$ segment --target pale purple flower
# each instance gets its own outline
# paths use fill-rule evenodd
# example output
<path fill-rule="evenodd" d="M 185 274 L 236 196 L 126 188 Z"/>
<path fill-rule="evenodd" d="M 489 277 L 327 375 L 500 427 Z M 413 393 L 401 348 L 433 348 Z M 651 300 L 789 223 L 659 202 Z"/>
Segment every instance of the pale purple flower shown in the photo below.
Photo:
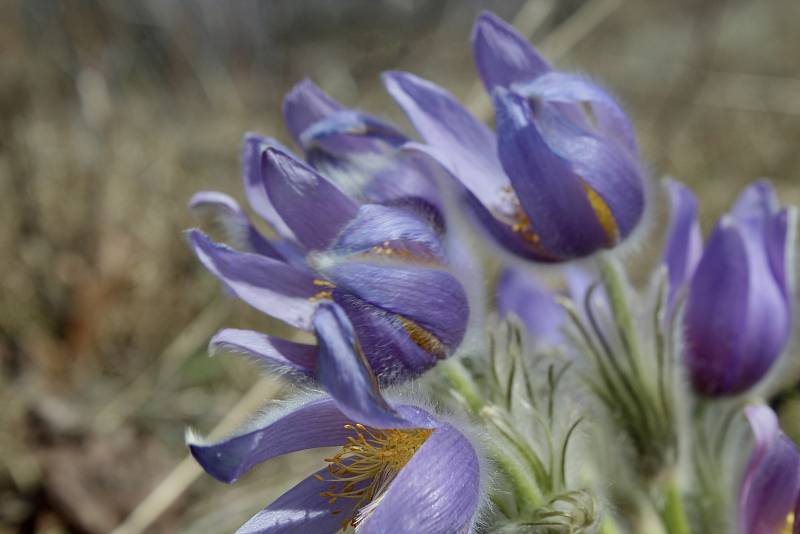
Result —
<path fill-rule="evenodd" d="M 792 313 L 787 260 L 790 210 L 780 208 L 774 191 L 768 182 L 762 181 L 751 185 L 740 195 L 731 213 L 723 216 L 712 233 L 693 273 L 684 272 L 683 277 L 688 280 L 688 292 L 684 322 L 686 341 L 686 357 L 692 383 L 696 391 L 711 396 L 737 394 L 747 390 L 763 378 L 784 350 L 789 339 Z M 692 261 L 685 261 L 693 255 L 674 247 L 667 249 L 667 264 L 691 267 Z M 683 238 L 687 247 L 693 247 L 692 239 Z M 674 228 L 687 227 L 677 224 Z"/>
<path fill-rule="evenodd" d="M 312 331 L 314 315 L 322 302 L 333 302 L 344 310 L 352 323 L 359 341 L 375 373 L 386 382 L 421 373 L 452 353 L 464 336 L 469 308 L 464 290 L 456 278 L 445 269 L 435 236 L 424 223 L 400 209 L 376 205 L 364 205 L 358 209 L 352 221 L 342 223 L 344 227 L 339 232 L 330 224 L 307 222 L 318 217 L 322 220 L 321 211 L 307 210 L 306 229 L 297 229 L 300 235 L 308 234 L 321 241 L 323 229 L 330 232 L 333 241 L 328 250 L 309 256 L 314 267 L 303 268 L 282 259 L 251 252 L 240 252 L 212 242 L 197 229 L 190 232 L 191 242 L 201 262 L 222 281 L 230 292 L 259 310 L 300 329 Z M 211 340 L 211 349 L 226 348 L 252 355 L 266 364 L 312 376 L 316 374 L 316 347 L 280 339 L 250 331 L 225 329 Z M 391 255 L 401 256 L 402 262 L 391 261 Z M 288 203 L 296 209 L 301 210 L 300 205 Z"/>
<path fill-rule="evenodd" d="M 738 518 L 740 534 L 780 534 L 800 532 L 800 449 L 779 429 L 777 416 L 769 407 L 762 405 L 746 407 L 746 414 L 754 434 L 755 442 L 739 493 L 738 502 Z"/>
<path fill-rule="evenodd" d="M 383 416 L 376 416 L 382 409 L 344 412 L 333 398 L 325 396 L 308 400 L 281 413 L 269 414 L 266 421 L 258 422 L 239 434 L 215 443 L 207 443 L 190 436 L 188 440 L 192 454 L 206 471 L 220 481 L 232 483 L 255 466 L 272 458 L 300 450 L 339 446 L 338 452 L 324 460 L 328 465 L 307 477 L 245 523 L 236 533 L 242 534 L 267 534 L 300 532 L 333 533 L 346 526 L 355 526 L 357 533 L 416 532 L 448 534 L 468 531 L 474 522 L 481 495 L 481 467 L 476 449 L 460 430 L 418 406 L 401 403 L 389 406 L 391 412 Z"/>
<path fill-rule="evenodd" d="M 372 369 L 384 384 L 419 374 L 454 352 L 464 336 L 468 314 L 467 298 L 459 281 L 448 271 L 441 219 L 434 190 L 381 186 L 385 178 L 375 178 L 356 194 L 349 194 L 276 142 L 250 135 L 246 137 L 243 158 L 245 190 L 251 209 L 267 223 L 278 237 L 266 240 L 232 198 L 217 192 L 196 193 L 190 204 L 194 208 L 214 211 L 237 250 L 215 243 L 197 229 L 190 232 L 191 245 L 204 265 L 223 282 L 230 292 L 261 311 L 301 330 L 314 331 L 314 315 L 321 302 L 333 302 L 343 310 Z M 344 173 L 366 172 L 358 159 L 373 146 L 398 142 L 399 133 L 355 112 L 343 111 L 309 82 L 302 83 L 286 98 L 285 109 L 290 131 L 303 141 L 310 158 L 326 169 L 335 164 Z M 218 333 L 211 342 L 212 350 L 225 348 L 250 355 L 272 368 L 318 377 L 317 346 L 288 341 L 250 331 L 227 329 Z M 374 193 L 385 204 L 360 203 Z"/>
<path fill-rule="evenodd" d="M 553 71 L 529 43 L 510 26 L 489 12 L 478 17 L 473 34 L 473 51 L 481 78 L 494 99 L 497 135 L 467 112 L 450 93 L 430 82 L 407 73 L 391 72 L 383 76 L 388 90 L 409 117 L 426 144 L 409 146 L 434 158 L 465 186 L 469 201 L 485 228 L 509 251 L 532 260 L 553 262 L 583 257 L 604 248 L 613 247 L 630 234 L 644 214 L 644 178 L 639 165 L 632 126 L 622 109 L 604 90 L 581 76 Z"/>

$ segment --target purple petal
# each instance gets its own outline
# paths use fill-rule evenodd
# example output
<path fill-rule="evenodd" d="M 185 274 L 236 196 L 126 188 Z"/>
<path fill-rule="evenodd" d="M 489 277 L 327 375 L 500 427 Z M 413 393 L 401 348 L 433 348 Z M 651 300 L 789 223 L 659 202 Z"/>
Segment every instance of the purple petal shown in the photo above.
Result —
<path fill-rule="evenodd" d="M 325 93 L 309 79 L 305 79 L 293 87 L 285 97 L 283 103 L 283 113 L 285 122 L 292 137 L 298 145 L 302 147 L 301 135 L 309 126 L 342 109 L 342 106 Z"/>
<path fill-rule="evenodd" d="M 235 534 L 295 534 L 299 532 L 310 532 L 322 534 L 334 534 L 340 530 L 343 519 L 351 515 L 356 501 L 351 499 L 338 499 L 334 505 L 328 504 L 328 498 L 320 496 L 326 489 L 325 483 L 316 477 L 330 477 L 329 471 L 325 467 L 302 481 L 280 497 L 266 508 L 255 515 L 237 530 Z M 337 515 L 332 514 L 334 510 L 338 511 Z"/>
<path fill-rule="evenodd" d="M 760 180 L 751 184 L 740 193 L 733 207 L 732 214 L 735 218 L 741 221 L 752 221 L 756 224 L 776 214 L 780 208 L 776 192 L 768 180 Z"/>
<path fill-rule="evenodd" d="M 770 182 L 766 180 L 761 180 L 753 183 L 744 190 L 737 199 L 732 212 L 733 216 L 740 221 L 748 234 L 756 241 L 763 238 L 763 245 L 766 249 L 774 278 L 779 285 L 787 300 L 790 300 L 788 282 L 789 278 L 786 267 L 786 257 L 789 246 L 788 239 L 790 232 L 788 211 L 780 209 L 778 198 Z"/>
<path fill-rule="evenodd" d="M 382 76 L 387 89 L 406 114 L 427 145 L 416 145 L 417 150 L 425 152 L 438 161 L 488 208 L 493 210 L 504 208 L 502 190 L 509 183 L 496 156 L 497 142 L 491 131 L 462 107 L 450 93 L 430 82 L 407 73 L 397 72 L 387 72 Z"/>
<path fill-rule="evenodd" d="M 428 222 L 405 209 L 374 204 L 361 205 L 355 219 L 345 227 L 331 248 L 333 252 L 339 255 L 351 255 L 368 253 L 375 256 L 393 257 L 401 259 L 407 258 L 444 263 L 445 259 L 440 238 Z"/>
<path fill-rule="evenodd" d="M 744 410 L 754 436 L 754 446 L 751 456 L 751 460 L 759 463 L 768 450 L 771 443 L 777 438 L 780 433 L 779 421 L 774 411 L 766 405 L 749 405 Z"/>
<path fill-rule="evenodd" d="M 563 272 L 568 294 L 577 307 L 580 314 L 587 320 L 586 313 L 586 300 L 587 294 L 594 284 L 598 284 L 593 291 L 589 304 L 594 312 L 598 316 L 607 316 L 611 313 L 608 298 L 603 285 L 599 284 L 600 276 L 597 270 L 584 265 L 569 264 L 565 268 Z"/>
<path fill-rule="evenodd" d="M 429 213 L 441 221 L 441 202 L 437 183 L 435 177 L 442 172 L 439 163 L 431 163 L 430 157 L 405 150 L 398 150 L 389 160 L 386 165 L 372 172 L 371 180 L 365 185 L 361 192 L 362 197 L 370 202 L 389 203 L 397 205 L 405 203 L 423 203 L 428 205 L 427 210 L 433 208 L 437 213 Z M 451 179 L 451 175 L 447 175 L 447 179 Z"/>
<path fill-rule="evenodd" d="M 771 534 L 784 531 L 788 514 L 794 510 L 800 494 L 800 451 L 778 428 L 777 419 L 771 409 L 765 406 L 750 406 L 745 410 L 755 435 L 755 445 L 739 495 L 739 508 L 738 512 L 740 532 L 744 534 Z"/>
<path fill-rule="evenodd" d="M 379 201 L 411 195 L 422 196 L 435 195 L 431 182 L 412 161 L 400 154 L 397 149 L 409 139 L 395 127 L 377 118 L 352 110 L 340 110 L 309 126 L 302 134 L 300 139 L 309 163 L 322 174 L 331 180 L 350 196 L 361 199 Z"/>
<path fill-rule="evenodd" d="M 229 483 L 234 481 L 255 466 L 271 458 L 297 451 L 314 448 L 341 446 L 352 432 L 344 427 L 352 422 L 339 409 L 333 399 L 327 397 L 306 403 L 266 423 L 260 424 L 242 434 L 212 443 L 189 441 L 190 450 L 197 461 L 209 474 L 218 480 Z"/>
<path fill-rule="evenodd" d="M 755 239 L 732 218 L 726 215 L 720 222 L 711 237 L 691 282 L 685 318 L 690 366 L 694 386 L 706 395 L 740 393 L 753 385 L 763 377 L 778 357 L 787 341 L 789 333 L 788 305 L 771 275 L 762 241 Z"/>
<path fill-rule="evenodd" d="M 490 12 L 484 12 L 477 18 L 472 35 L 473 56 L 480 76 L 489 94 L 497 86 L 509 88 L 512 84 L 532 80 L 549 71 L 551 67 L 528 42 L 526 38 L 521 35 L 509 24 Z"/>
<path fill-rule="evenodd" d="M 546 251 L 563 259 L 568 259 L 585 256 L 609 244 L 609 238 L 590 202 L 581 177 L 572 167 L 569 161 L 555 153 L 547 144 L 534 121 L 528 104 L 521 96 L 498 88 L 495 92 L 500 158 L 525 213 L 529 214 L 532 230 L 538 236 L 541 247 Z"/>
<path fill-rule="evenodd" d="M 410 423 L 401 417 L 385 400 L 380 393 L 378 384 L 356 339 L 352 326 L 344 312 L 339 306 L 331 302 L 322 302 L 314 316 L 314 324 L 319 345 L 318 362 L 318 378 L 328 392 L 336 401 L 341 411 L 357 422 L 377 428 L 396 428 L 407 427 Z"/>
<path fill-rule="evenodd" d="M 273 244 L 263 237 L 260 233 L 251 223 L 236 201 L 231 197 L 223 193 L 211 191 L 204 191 L 194 194 L 190 200 L 189 205 L 192 210 L 200 213 L 207 212 L 214 217 L 225 233 L 226 240 L 230 242 L 237 247 L 283 261 L 283 257 Z"/>
<path fill-rule="evenodd" d="M 265 313 L 296 327 L 308 330 L 311 324 L 311 318 L 315 305 L 310 300 L 320 289 L 314 286 L 314 279 L 312 275 L 287 264 L 258 254 L 237 252 L 225 246 L 214 243 L 198 230 L 191 230 L 189 234 L 193 248 L 203 265 L 225 284 L 230 291 L 245 302 Z"/>
<path fill-rule="evenodd" d="M 496 289 L 498 313 L 502 317 L 511 313 L 520 318 L 529 333 L 547 343 L 556 344 L 563 340 L 561 330 L 564 325 L 565 316 L 562 307 L 556 302 L 553 292 L 538 283 L 532 274 L 521 269 L 506 267 L 501 274 Z"/>
<path fill-rule="evenodd" d="M 345 311 L 352 325 L 358 340 L 373 372 L 382 384 L 387 385 L 398 383 L 417 376 L 434 366 L 440 359 L 424 349 L 410 337 L 409 332 L 397 316 L 368 303 L 353 295 L 334 292 L 334 299 Z"/>
<path fill-rule="evenodd" d="M 409 139 L 394 126 L 370 115 L 352 110 L 340 110 L 310 125 L 300 134 L 300 143 L 304 150 L 308 152 L 316 148 L 338 156 L 346 156 L 353 152 L 385 153 L 388 147 L 397 148 Z"/>
<path fill-rule="evenodd" d="M 478 506 L 480 487 L 480 469 L 478 457 L 471 443 L 450 424 L 444 423 L 435 430 L 391 483 L 380 499 L 361 512 L 364 518 L 359 531 L 368 534 L 386 532 L 424 532 L 428 534 L 448 534 L 467 531 L 472 523 Z"/>
<path fill-rule="evenodd" d="M 746 249 L 740 233 L 730 218 L 723 218 L 710 237 L 705 251 L 691 281 L 684 319 L 686 330 L 689 371 L 695 389 L 705 394 L 716 394 L 729 391 L 732 386 L 734 368 L 741 356 L 743 331 L 747 326 L 747 312 L 749 269 L 746 260 Z"/>
<path fill-rule="evenodd" d="M 663 259 L 668 269 L 669 287 L 669 308 L 673 306 L 676 294 L 691 276 L 702 254 L 702 237 L 700 228 L 697 218 L 697 200 L 689 188 L 674 180 L 669 180 L 665 182 L 670 198 L 670 219 Z"/>
<path fill-rule="evenodd" d="M 741 231 L 747 253 L 746 258 L 750 274 L 746 304 L 747 308 L 747 330 L 741 349 L 743 357 L 737 383 L 751 385 L 766 374 L 781 354 L 787 345 L 791 330 L 791 305 L 787 300 L 782 286 L 774 279 L 763 237 L 754 235 L 744 227 Z"/>
<path fill-rule="evenodd" d="M 222 350 L 243 354 L 267 368 L 279 372 L 288 371 L 310 376 L 316 368 L 317 358 L 317 346 L 289 341 L 248 330 L 230 329 L 225 329 L 218 332 L 211 340 L 209 347 L 212 354 Z"/>
<path fill-rule="evenodd" d="M 629 119 L 621 107 L 611 95 L 599 86 L 584 77 L 572 74 L 557 72 L 549 72 L 532 81 L 514 86 L 513 90 L 529 98 L 539 99 L 551 103 L 572 106 L 590 104 L 593 116 L 590 120 L 581 120 L 579 126 L 588 126 L 593 122 L 593 127 L 600 132 L 613 136 L 617 141 L 621 143 L 633 154 L 637 153 L 634 131 Z"/>
<path fill-rule="evenodd" d="M 263 159 L 266 148 L 272 146 L 290 154 L 292 153 L 276 140 L 253 133 L 247 133 L 244 138 L 241 158 L 242 162 L 242 176 L 246 196 L 249 203 L 255 213 L 264 219 L 276 232 L 280 236 L 288 240 L 294 240 L 294 235 L 275 209 L 266 191 L 263 173 Z"/>
<path fill-rule="evenodd" d="M 496 214 L 490 211 L 473 196 L 468 194 L 466 201 L 469 206 L 479 228 L 483 229 L 498 243 L 506 250 L 522 258 L 544 263 L 562 261 L 561 257 L 543 249 L 539 242 L 531 238 L 530 234 L 522 232 L 515 228 L 514 223 L 505 218 L 498 218 Z"/>
<path fill-rule="evenodd" d="M 558 108 L 551 104 L 542 106 L 536 115 L 537 126 L 543 134 L 546 142 L 553 152 L 568 161 L 573 171 L 582 178 L 587 189 L 587 195 L 591 189 L 606 206 L 612 216 L 616 231 L 607 228 L 606 233 L 611 234 L 618 233 L 617 238 L 622 239 L 629 235 L 641 219 L 644 209 L 644 191 L 645 179 L 637 161 L 627 149 L 612 139 L 580 127 L 561 112 Z M 600 217 L 602 211 L 592 202 Z"/>
<path fill-rule="evenodd" d="M 331 266 L 324 271 L 335 284 L 334 294 L 351 294 L 386 311 L 398 315 L 408 322 L 411 335 L 427 341 L 435 352 L 442 352 L 441 357 L 445 357 L 460 344 L 465 332 L 469 311 L 465 292 L 458 280 L 449 272 L 439 269 L 410 266 L 400 266 L 354 261 L 340 261 Z"/>
<path fill-rule="evenodd" d="M 326 248 L 334 239 L 345 224 L 356 216 L 357 204 L 329 181 L 301 162 L 276 149 L 268 148 L 265 154 L 263 169 L 267 194 L 281 217 L 301 243 L 310 250 Z"/>

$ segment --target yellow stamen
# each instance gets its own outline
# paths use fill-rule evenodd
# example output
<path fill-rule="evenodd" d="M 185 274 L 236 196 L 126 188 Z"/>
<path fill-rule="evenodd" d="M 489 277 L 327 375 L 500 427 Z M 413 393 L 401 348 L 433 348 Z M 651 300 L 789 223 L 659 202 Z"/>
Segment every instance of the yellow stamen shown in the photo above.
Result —
<path fill-rule="evenodd" d="M 414 251 L 408 250 L 402 242 L 394 242 L 386 240 L 382 244 L 371 247 L 365 254 L 366 256 L 373 255 L 396 259 L 400 259 L 406 262 L 412 262 L 418 264 L 426 264 L 435 265 L 440 263 L 440 260 L 431 252 L 424 250 L 418 250 Z"/>
<path fill-rule="evenodd" d="M 334 283 L 326 280 L 314 279 L 312 282 L 314 286 L 320 287 L 327 288 L 320 291 L 308 299 L 311 303 L 315 303 L 321 300 L 332 300 L 332 290 L 336 287 Z"/>
<path fill-rule="evenodd" d="M 790 512 L 787 516 L 785 525 L 782 531 L 782 534 L 793 534 L 795 520 L 795 516 L 794 512 Z"/>
<path fill-rule="evenodd" d="M 415 322 L 404 317 L 398 316 L 399 321 L 413 342 L 428 353 L 432 354 L 438 359 L 443 359 L 447 357 L 447 347 L 435 336 L 430 332 Z"/>
<path fill-rule="evenodd" d="M 389 241 L 385 241 L 380 245 L 372 247 L 371 252 L 378 255 L 393 256 L 404 258 L 411 258 L 412 256 L 409 251 L 394 247 L 392 245 Z"/>
<path fill-rule="evenodd" d="M 619 229 L 615 219 L 608 205 L 600 195 L 585 182 L 582 185 L 591 206 L 597 217 L 598 221 L 604 230 L 610 246 L 616 244 L 619 238 Z"/>
<path fill-rule="evenodd" d="M 432 433 L 432 429 L 372 429 L 360 424 L 344 426 L 354 433 L 337 454 L 330 458 L 326 458 L 328 477 L 316 476 L 329 486 L 319 494 L 332 506 L 339 499 L 348 499 L 355 500 L 351 514 L 341 522 L 343 529 L 350 525 L 355 527 L 360 520 L 358 511 L 381 495 L 392 481 Z M 330 512 L 335 515 L 342 513 L 341 509 L 335 509 Z"/>
<path fill-rule="evenodd" d="M 502 189 L 502 194 L 507 197 L 507 200 L 513 208 L 513 221 L 510 225 L 513 232 L 520 234 L 523 239 L 537 246 L 538 246 L 541 239 L 539 235 L 534 231 L 529 217 L 522 208 L 518 198 L 510 186 L 504 186 Z"/>
<path fill-rule="evenodd" d="M 513 209 L 513 213 L 505 213 L 501 214 L 495 213 L 496 217 L 507 224 L 513 233 L 519 234 L 522 239 L 527 242 L 537 255 L 545 259 L 559 260 L 559 258 L 546 250 L 542 245 L 540 235 L 534 230 L 534 226 L 529 216 L 523 209 L 519 200 L 511 186 L 508 185 L 501 188 L 501 194 L 504 198 L 504 202 Z"/>

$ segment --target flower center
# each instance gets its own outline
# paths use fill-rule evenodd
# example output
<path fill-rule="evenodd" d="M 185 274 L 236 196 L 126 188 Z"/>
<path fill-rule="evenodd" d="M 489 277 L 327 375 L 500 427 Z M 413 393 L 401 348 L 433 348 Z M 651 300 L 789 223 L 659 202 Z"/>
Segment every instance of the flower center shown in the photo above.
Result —
<path fill-rule="evenodd" d="M 359 423 L 355 425 L 345 425 L 346 429 L 353 431 L 354 435 L 347 438 L 347 442 L 336 455 L 325 460 L 328 464 L 327 471 L 329 476 L 315 475 L 317 479 L 327 484 L 326 490 L 320 493 L 332 507 L 340 498 L 354 500 L 353 511 L 342 523 L 342 529 L 349 525 L 356 526 L 360 520 L 359 511 L 382 494 L 399 472 L 403 468 L 432 433 L 432 429 L 369 429 Z M 342 513 L 342 509 L 333 509 L 332 513 L 336 515 Z"/>

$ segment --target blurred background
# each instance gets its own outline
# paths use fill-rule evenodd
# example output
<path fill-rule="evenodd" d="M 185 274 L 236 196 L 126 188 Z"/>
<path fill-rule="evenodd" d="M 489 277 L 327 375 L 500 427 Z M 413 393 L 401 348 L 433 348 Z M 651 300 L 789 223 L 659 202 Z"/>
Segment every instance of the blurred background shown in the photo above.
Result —
<path fill-rule="evenodd" d="M 617 94 L 634 120 L 643 152 L 654 177 L 672 175 L 694 186 L 701 200 L 706 231 L 747 180 L 773 177 L 785 203 L 800 204 L 800 3 L 795 0 L 746 1 L 518 0 L 493 1 L 351 0 L 178 1 L 4 0 L 0 10 L 0 330 L 0 531 L 53 533 L 228 532 L 318 465 L 318 459 L 300 455 L 276 461 L 229 488 L 203 475 L 186 456 L 184 428 L 221 432 L 252 414 L 267 399 L 287 395 L 286 386 L 273 378 L 259 381 L 252 366 L 235 358 L 207 358 L 206 343 L 220 326 L 270 328 L 263 317 L 223 296 L 218 284 L 190 254 L 181 231 L 198 223 L 185 208 L 193 191 L 219 189 L 242 200 L 238 161 L 241 136 L 248 129 L 289 141 L 280 116 L 281 96 L 296 82 L 308 76 L 342 102 L 408 125 L 379 85 L 381 70 L 409 69 L 448 88 L 480 113 L 488 103 L 477 84 L 468 42 L 472 20 L 481 9 L 491 9 L 516 25 L 562 69 L 586 71 Z"/>

